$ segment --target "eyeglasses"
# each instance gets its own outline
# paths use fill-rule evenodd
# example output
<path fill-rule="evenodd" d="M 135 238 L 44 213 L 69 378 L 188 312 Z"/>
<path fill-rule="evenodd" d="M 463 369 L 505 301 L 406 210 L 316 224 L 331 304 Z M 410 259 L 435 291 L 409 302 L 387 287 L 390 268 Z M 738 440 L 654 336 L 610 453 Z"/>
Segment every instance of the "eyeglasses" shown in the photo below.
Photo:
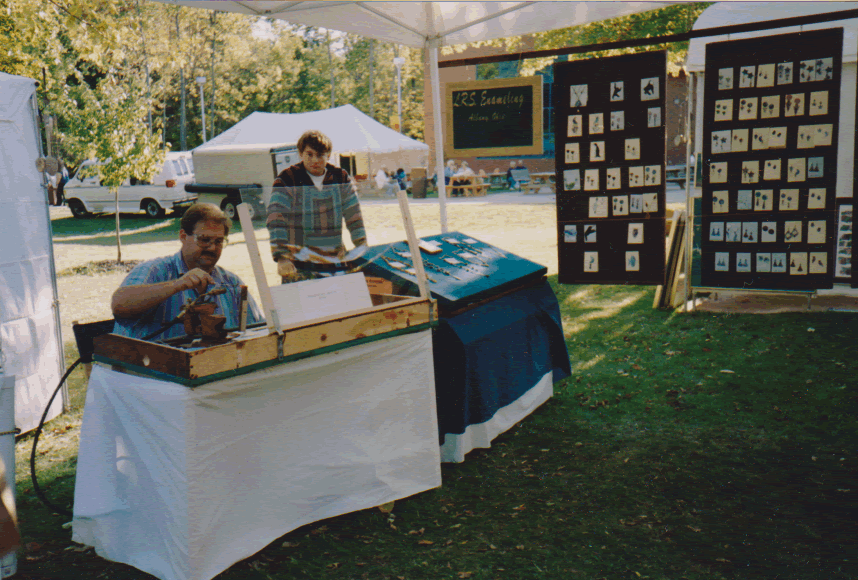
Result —
<path fill-rule="evenodd" d="M 227 238 L 223 237 L 217 238 L 213 238 L 205 236 L 198 234 L 193 234 L 194 239 L 197 244 L 202 247 L 208 247 L 213 246 L 221 248 L 228 244 Z"/>

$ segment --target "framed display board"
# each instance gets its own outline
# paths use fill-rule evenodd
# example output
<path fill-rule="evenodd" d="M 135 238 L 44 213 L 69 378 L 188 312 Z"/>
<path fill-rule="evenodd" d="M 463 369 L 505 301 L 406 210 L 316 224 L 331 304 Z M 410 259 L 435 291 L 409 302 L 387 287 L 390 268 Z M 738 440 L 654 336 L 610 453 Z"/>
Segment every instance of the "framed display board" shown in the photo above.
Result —
<path fill-rule="evenodd" d="M 707 44 L 704 88 L 701 277 L 703 287 L 803 290 L 832 288 L 834 275 L 834 236 L 836 229 L 836 173 L 843 28 L 823 30 Z"/>
<path fill-rule="evenodd" d="M 665 273 L 665 139 L 664 114 L 666 67 L 666 51 L 660 51 L 555 64 L 554 84 L 559 282 L 570 284 L 663 284 Z"/>
<path fill-rule="evenodd" d="M 543 131 L 542 76 L 448 83 L 446 87 L 446 109 L 445 154 L 449 157 L 499 155 L 538 155 L 543 153 Z"/>

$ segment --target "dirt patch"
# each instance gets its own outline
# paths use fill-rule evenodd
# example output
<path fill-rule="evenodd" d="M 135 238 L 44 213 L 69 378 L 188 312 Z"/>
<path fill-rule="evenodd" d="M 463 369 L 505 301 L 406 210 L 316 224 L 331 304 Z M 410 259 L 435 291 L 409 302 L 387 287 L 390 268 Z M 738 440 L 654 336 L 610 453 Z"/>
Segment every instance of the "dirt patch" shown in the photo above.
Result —
<path fill-rule="evenodd" d="M 124 273 L 130 272 L 134 267 L 142 262 L 142 260 L 126 260 L 119 264 L 116 260 L 100 260 L 98 261 L 92 261 L 71 267 L 58 272 L 57 276 L 60 277 L 80 275 L 88 276 L 100 274 L 107 274 L 119 272 Z"/>
<path fill-rule="evenodd" d="M 777 294 L 736 294 L 714 293 L 709 297 L 698 301 L 694 308 L 699 311 L 729 313 L 756 314 L 771 314 L 791 312 L 816 312 L 836 310 L 858 311 L 858 296 L 832 295 L 801 296 Z M 852 293 L 848 288 L 843 291 Z"/>

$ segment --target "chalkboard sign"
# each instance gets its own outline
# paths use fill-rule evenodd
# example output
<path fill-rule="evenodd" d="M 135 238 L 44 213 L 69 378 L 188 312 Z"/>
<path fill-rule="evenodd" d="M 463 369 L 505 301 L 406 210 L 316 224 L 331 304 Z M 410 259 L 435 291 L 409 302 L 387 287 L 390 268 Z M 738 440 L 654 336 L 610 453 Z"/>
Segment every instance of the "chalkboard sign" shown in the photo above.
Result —
<path fill-rule="evenodd" d="M 446 85 L 446 115 L 447 123 L 445 153 L 448 157 L 498 155 L 524 155 L 541 154 L 543 150 L 542 115 L 542 76 L 450 83 Z"/>

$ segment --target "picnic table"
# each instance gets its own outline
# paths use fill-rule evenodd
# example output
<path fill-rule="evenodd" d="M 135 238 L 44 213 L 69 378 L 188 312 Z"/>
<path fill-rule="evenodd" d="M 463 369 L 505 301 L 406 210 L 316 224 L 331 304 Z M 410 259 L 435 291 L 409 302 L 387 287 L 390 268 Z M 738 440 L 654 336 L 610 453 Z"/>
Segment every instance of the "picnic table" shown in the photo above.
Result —
<path fill-rule="evenodd" d="M 531 173 L 529 182 L 522 185 L 522 191 L 526 194 L 535 194 L 540 192 L 544 188 L 550 189 L 551 193 L 556 193 L 556 186 L 555 181 L 556 177 L 554 172 L 540 172 L 536 173 Z"/>

